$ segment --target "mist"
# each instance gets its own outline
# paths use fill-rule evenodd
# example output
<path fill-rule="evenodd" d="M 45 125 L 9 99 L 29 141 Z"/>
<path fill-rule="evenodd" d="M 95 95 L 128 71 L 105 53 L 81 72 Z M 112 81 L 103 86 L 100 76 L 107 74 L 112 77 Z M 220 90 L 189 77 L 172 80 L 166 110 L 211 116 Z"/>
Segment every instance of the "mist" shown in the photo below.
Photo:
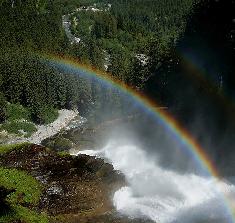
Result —
<path fill-rule="evenodd" d="M 143 106 L 137 106 L 135 101 L 131 102 L 125 95 L 121 94 L 122 102 L 128 101 L 128 106 L 122 106 L 122 112 L 118 114 L 114 119 L 110 119 L 110 113 L 102 113 L 103 122 L 97 124 L 96 130 L 100 133 L 98 141 L 103 141 L 95 148 L 87 148 L 82 151 L 73 151 L 73 154 L 85 154 L 102 158 L 107 162 L 111 163 L 115 169 L 123 173 L 126 179 L 127 185 L 114 192 L 114 196 L 110 198 L 113 202 L 114 206 L 118 212 L 131 218 L 140 218 L 152 220 L 153 222 L 168 223 L 183 223 L 224 222 L 231 222 L 231 215 L 225 202 L 228 197 L 231 203 L 235 201 L 235 188 L 232 183 L 224 180 L 220 181 L 212 176 L 208 176 L 207 169 L 198 162 L 188 147 L 163 123 L 159 121 L 155 115 L 150 115 Z M 200 126 L 200 119 L 195 119 L 191 124 Z M 205 137 L 209 137 L 208 133 Z"/>
<path fill-rule="evenodd" d="M 201 222 L 231 222 L 231 216 L 225 204 L 224 197 L 229 197 L 231 203 L 235 198 L 235 187 L 231 184 L 220 181 L 212 177 L 207 177 L 192 173 L 167 169 L 161 166 L 157 160 L 159 159 L 156 151 L 154 157 L 148 153 L 136 142 L 130 140 L 122 140 L 118 134 L 115 138 L 110 139 L 106 146 L 98 150 L 87 150 L 78 152 L 103 158 L 114 166 L 114 169 L 121 171 L 125 176 L 127 182 L 127 186 L 123 187 L 114 193 L 113 199 L 113 203 L 118 212 L 133 218 L 145 218 L 153 220 L 155 222 L 169 222 L 173 223 L 180 222 L 190 223 Z M 157 144 L 155 150 L 160 146 Z"/>

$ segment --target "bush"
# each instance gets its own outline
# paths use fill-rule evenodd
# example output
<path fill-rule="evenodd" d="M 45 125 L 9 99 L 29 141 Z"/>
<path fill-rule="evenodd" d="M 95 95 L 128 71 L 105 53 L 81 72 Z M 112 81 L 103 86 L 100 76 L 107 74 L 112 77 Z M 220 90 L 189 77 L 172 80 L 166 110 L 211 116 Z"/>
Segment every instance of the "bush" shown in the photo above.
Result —
<path fill-rule="evenodd" d="M 9 223 L 17 221 L 18 223 L 18 221 L 26 223 L 47 223 L 49 222 L 48 217 L 45 213 L 42 213 L 40 214 L 35 211 L 34 211 L 22 206 L 16 206 L 10 213 L 4 216 L 0 217 L 0 222 Z"/>
<path fill-rule="evenodd" d="M 18 203 L 25 204 L 32 204 L 36 205 L 38 202 L 40 197 L 41 191 L 41 186 L 37 180 L 31 176 L 26 173 L 25 172 L 14 169 L 8 169 L 1 167 L 0 168 L 0 186 L 2 186 L 8 189 L 15 189 L 15 192 L 14 192 L 10 194 L 7 199 L 10 204 L 20 204 Z"/>
<path fill-rule="evenodd" d="M 7 122 L 3 124 L 2 125 L 0 129 L 1 130 L 5 130 L 9 133 L 11 133 L 19 135 L 24 135 L 26 137 L 30 137 L 34 131 L 35 132 L 37 130 L 36 126 L 32 123 L 31 122 L 17 121 L 13 121 L 11 122 Z"/>
<path fill-rule="evenodd" d="M 30 120 L 30 115 L 31 117 L 30 113 L 28 109 L 19 104 L 7 104 L 6 110 L 7 114 L 7 120 L 10 121 L 20 120 L 24 119 L 25 120 Z"/>
<path fill-rule="evenodd" d="M 70 153 L 65 151 L 62 151 L 58 152 L 58 155 L 62 157 L 66 157 L 70 156 Z"/>
<path fill-rule="evenodd" d="M 59 114 L 58 115 L 58 110 L 50 106 L 45 106 L 43 107 L 39 107 L 35 109 L 32 113 L 34 117 L 34 120 L 39 123 L 42 124 L 47 124 L 51 123 L 57 119 Z"/>

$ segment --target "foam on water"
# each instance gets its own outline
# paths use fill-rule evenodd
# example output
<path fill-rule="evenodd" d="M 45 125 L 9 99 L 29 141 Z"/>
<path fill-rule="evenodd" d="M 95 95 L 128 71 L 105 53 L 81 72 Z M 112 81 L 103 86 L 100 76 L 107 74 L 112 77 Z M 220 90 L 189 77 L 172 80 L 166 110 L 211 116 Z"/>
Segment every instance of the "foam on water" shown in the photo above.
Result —
<path fill-rule="evenodd" d="M 235 190 L 234 186 L 224 182 L 220 182 L 216 179 L 203 177 L 192 174 L 182 174 L 169 170 L 164 169 L 151 159 L 143 150 L 132 144 L 126 145 L 122 145 L 112 142 L 100 151 L 88 150 L 80 152 L 89 155 L 93 155 L 108 159 L 113 165 L 116 170 L 120 170 L 125 176 L 129 185 L 121 188 L 114 194 L 113 201 L 116 208 L 120 213 L 133 217 L 144 217 L 152 220 L 156 222 L 166 223 L 171 222 L 178 223 L 215 222 L 231 222 L 231 218 L 224 204 L 224 200 L 223 196 L 225 195 L 231 199 L 235 200 Z"/>

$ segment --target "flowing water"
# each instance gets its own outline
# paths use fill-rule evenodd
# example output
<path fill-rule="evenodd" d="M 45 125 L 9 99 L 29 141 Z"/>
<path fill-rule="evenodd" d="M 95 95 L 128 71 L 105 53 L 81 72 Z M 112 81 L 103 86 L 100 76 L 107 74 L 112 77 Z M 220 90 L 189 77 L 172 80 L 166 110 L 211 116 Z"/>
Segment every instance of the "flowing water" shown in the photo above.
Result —
<path fill-rule="evenodd" d="M 106 147 L 100 150 L 88 150 L 80 152 L 89 155 L 93 155 L 107 159 L 113 165 L 116 170 L 120 170 L 125 176 L 128 183 L 128 186 L 122 188 L 114 193 L 113 202 L 117 210 L 121 213 L 131 217 L 146 218 L 150 219 L 156 222 L 165 223 L 183 223 L 228 222 L 232 222 L 231 214 L 228 207 L 235 198 L 235 187 L 231 184 L 219 181 L 212 177 L 203 177 L 193 174 L 184 174 L 163 168 L 154 160 L 146 154 L 144 150 L 133 144 L 121 145 L 111 141 Z"/>

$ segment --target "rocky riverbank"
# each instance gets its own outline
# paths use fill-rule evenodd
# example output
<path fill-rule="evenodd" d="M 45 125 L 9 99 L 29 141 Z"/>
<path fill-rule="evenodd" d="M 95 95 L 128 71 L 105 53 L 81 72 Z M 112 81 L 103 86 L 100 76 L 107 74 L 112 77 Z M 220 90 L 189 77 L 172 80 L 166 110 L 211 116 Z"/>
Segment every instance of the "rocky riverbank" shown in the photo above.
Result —
<path fill-rule="evenodd" d="M 84 120 L 77 115 L 79 115 L 78 111 L 63 109 L 59 111 L 59 115 L 57 119 L 53 122 L 47 125 L 36 125 L 37 131 L 33 133 L 30 137 L 26 138 L 23 136 L 12 135 L 5 133 L 5 136 L 6 136 L 4 140 L 0 140 L 0 144 L 12 144 L 17 143 L 28 142 L 36 144 L 41 144 L 42 141 L 55 135 L 61 131 L 62 129 L 69 130 L 70 128 L 70 122 L 71 124 L 71 129 L 74 126 L 73 120 L 77 118 L 74 122 L 79 123 L 81 119 L 82 123 Z M 4 134 L 4 133 L 0 133 L 3 134 Z"/>

